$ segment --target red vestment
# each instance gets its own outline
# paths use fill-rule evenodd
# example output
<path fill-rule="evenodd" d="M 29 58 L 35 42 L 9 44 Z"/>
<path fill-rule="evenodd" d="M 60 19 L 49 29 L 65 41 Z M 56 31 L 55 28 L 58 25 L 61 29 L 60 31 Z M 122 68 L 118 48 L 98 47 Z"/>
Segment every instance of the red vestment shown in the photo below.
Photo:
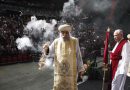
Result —
<path fill-rule="evenodd" d="M 112 81 L 115 75 L 116 69 L 117 71 L 118 64 L 120 59 L 122 59 L 122 58 L 121 54 L 123 46 L 123 45 L 128 41 L 124 39 L 120 41 L 120 42 L 113 53 L 110 53 L 110 58 L 112 61 Z"/>

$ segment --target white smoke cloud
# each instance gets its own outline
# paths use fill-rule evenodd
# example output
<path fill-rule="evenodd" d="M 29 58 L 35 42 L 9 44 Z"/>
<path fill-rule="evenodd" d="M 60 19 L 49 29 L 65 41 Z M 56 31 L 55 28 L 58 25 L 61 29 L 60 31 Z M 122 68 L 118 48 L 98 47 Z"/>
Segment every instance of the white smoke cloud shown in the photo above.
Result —
<path fill-rule="evenodd" d="M 52 19 L 52 24 L 54 27 L 57 23 L 58 22 L 54 19 Z"/>
<path fill-rule="evenodd" d="M 25 27 L 29 30 L 31 30 L 32 29 L 41 31 L 44 27 L 44 24 L 47 22 L 44 20 L 35 20 L 37 21 L 32 21 L 28 22 L 27 26 Z"/>
<path fill-rule="evenodd" d="M 80 15 L 80 14 L 82 11 L 83 10 L 79 7 L 75 5 L 74 0 L 69 0 L 68 2 L 64 3 L 63 9 L 62 16 L 67 17 L 76 16 Z"/>
<path fill-rule="evenodd" d="M 51 23 L 47 23 L 46 20 L 37 20 L 36 16 L 32 16 L 31 19 L 32 20 L 28 22 L 24 29 L 25 35 L 26 33 L 26 38 L 25 36 L 21 38 L 18 38 L 16 41 L 18 45 L 18 49 L 22 49 L 24 48 L 25 50 L 25 46 L 27 49 L 27 47 L 31 47 L 36 48 L 32 50 L 39 50 L 37 51 L 41 50 L 41 45 L 42 47 L 43 42 L 46 42 L 46 40 L 53 40 L 54 36 L 54 30 L 55 26 L 57 23 L 58 22 L 54 19 L 51 20 Z"/>
<path fill-rule="evenodd" d="M 45 66 L 48 67 L 52 67 L 53 63 L 53 59 L 47 58 L 45 62 Z"/>
<path fill-rule="evenodd" d="M 52 35 L 52 33 L 56 24 L 57 24 L 57 21 L 54 19 L 53 18 L 51 23 L 47 23 L 46 20 L 40 20 L 34 19 L 36 20 L 31 21 L 27 24 L 26 29 L 32 33 L 30 34 L 35 34 L 35 36 L 37 36 L 36 33 L 40 33 L 44 30 L 45 30 L 44 37 L 47 37 L 49 34 Z M 39 37 L 39 34 L 38 35 Z"/>
<path fill-rule="evenodd" d="M 112 4 L 111 5 L 111 1 L 107 0 L 95 0 L 93 3 L 93 8 L 95 11 L 99 11 L 100 12 L 104 11 L 110 8 Z"/>
<path fill-rule="evenodd" d="M 25 49 L 29 47 L 33 47 L 31 40 L 26 36 L 21 37 L 23 38 L 17 38 L 16 41 L 18 49 Z"/>
<path fill-rule="evenodd" d="M 51 23 L 45 23 L 44 25 L 44 29 L 47 31 L 44 33 L 44 37 L 47 37 L 45 38 L 50 37 L 51 41 L 53 38 L 54 34 L 53 29 L 54 31 L 54 27 L 57 23 L 57 21 L 53 19 Z"/>
<path fill-rule="evenodd" d="M 83 11 L 88 12 L 94 11 L 99 12 L 103 12 L 111 8 L 112 4 L 112 0 L 77 0 L 79 1 L 79 5 L 82 9 Z"/>

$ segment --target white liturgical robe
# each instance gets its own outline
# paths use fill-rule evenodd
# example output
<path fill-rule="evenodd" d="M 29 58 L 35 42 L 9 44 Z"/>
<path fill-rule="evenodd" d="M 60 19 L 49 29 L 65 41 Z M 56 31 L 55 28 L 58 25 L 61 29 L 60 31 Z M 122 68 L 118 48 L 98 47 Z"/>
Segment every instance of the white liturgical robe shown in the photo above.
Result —
<path fill-rule="evenodd" d="M 50 45 L 49 50 L 49 55 L 54 56 L 54 83 L 53 90 L 77 90 L 77 78 L 78 72 L 82 71 L 83 69 L 84 71 L 83 63 L 80 50 L 79 46 L 79 42 L 78 42 L 77 38 L 72 37 L 71 36 L 69 40 L 65 41 L 61 37 L 59 38 L 54 40 L 52 44 Z"/>

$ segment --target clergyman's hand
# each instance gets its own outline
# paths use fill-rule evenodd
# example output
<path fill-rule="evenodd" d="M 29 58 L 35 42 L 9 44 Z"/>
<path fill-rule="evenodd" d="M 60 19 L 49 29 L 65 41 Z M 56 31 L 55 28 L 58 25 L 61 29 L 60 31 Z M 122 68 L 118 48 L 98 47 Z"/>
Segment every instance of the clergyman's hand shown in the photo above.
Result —
<path fill-rule="evenodd" d="M 48 49 L 49 47 L 50 42 L 46 42 L 43 46 L 43 49 Z"/>
<path fill-rule="evenodd" d="M 43 45 L 43 50 L 45 54 L 46 54 L 49 48 L 49 46 L 50 42 L 48 42 Z"/>

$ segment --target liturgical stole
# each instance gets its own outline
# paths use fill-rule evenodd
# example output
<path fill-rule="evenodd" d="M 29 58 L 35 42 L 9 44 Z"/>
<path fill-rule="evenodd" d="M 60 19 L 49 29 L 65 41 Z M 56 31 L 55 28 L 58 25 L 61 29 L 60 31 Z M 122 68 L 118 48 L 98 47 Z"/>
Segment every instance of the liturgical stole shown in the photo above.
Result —
<path fill-rule="evenodd" d="M 120 59 L 122 59 L 121 53 L 122 51 L 123 45 L 128 41 L 124 39 L 122 40 L 121 41 L 118 45 L 114 52 L 110 54 L 110 58 L 112 61 L 112 81 L 115 75 L 115 73 L 117 69 L 118 65 Z"/>
<path fill-rule="evenodd" d="M 77 39 L 73 38 L 72 39 L 71 37 L 69 41 L 65 41 L 58 39 L 60 40 L 55 41 L 55 50 L 54 65 L 55 63 L 54 70 L 54 83 L 53 90 L 77 90 L 77 69 L 76 54 L 76 43 Z"/>

